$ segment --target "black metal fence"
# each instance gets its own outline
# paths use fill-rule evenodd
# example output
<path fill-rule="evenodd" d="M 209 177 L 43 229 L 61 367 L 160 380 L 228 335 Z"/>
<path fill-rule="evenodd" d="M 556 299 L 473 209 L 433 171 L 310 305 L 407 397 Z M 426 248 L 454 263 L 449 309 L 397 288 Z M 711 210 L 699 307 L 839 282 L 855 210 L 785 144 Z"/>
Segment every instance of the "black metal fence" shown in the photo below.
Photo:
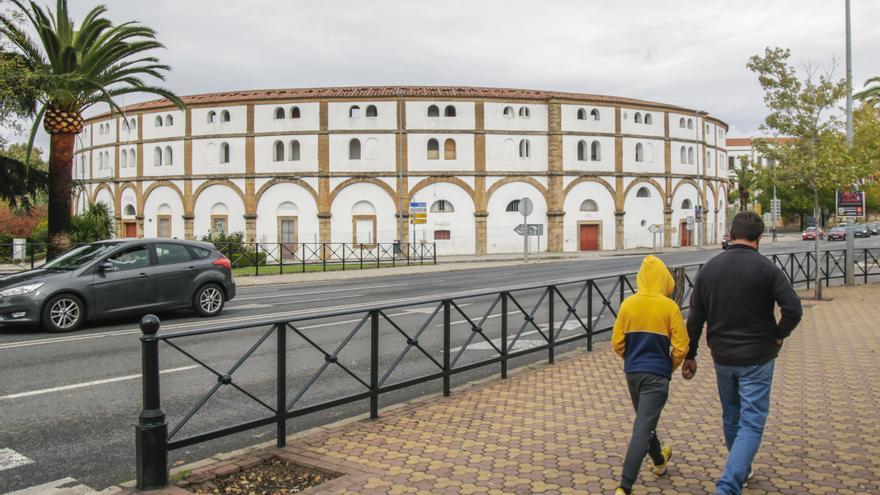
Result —
<path fill-rule="evenodd" d="M 362 401 L 367 402 L 371 418 L 378 417 L 380 397 L 436 381 L 444 396 L 450 393 L 454 377 L 483 368 L 497 366 L 502 379 L 507 376 L 509 366 L 521 364 L 529 354 L 544 353 L 551 364 L 559 347 L 583 344 L 591 351 L 596 337 L 611 331 L 620 303 L 636 289 L 635 272 L 512 287 L 503 290 L 473 291 L 321 313 L 317 312 L 264 321 L 160 335 L 158 319 L 150 315 L 142 321 L 143 409 L 137 429 L 138 488 L 146 489 L 167 485 L 167 452 L 262 426 L 275 425 L 277 445 L 284 447 L 288 420 Z M 160 401 L 158 365 L 161 343 L 164 362 L 178 358 L 197 366 L 211 385 L 195 404 L 176 401 L 169 411 L 173 423 L 170 428 Z M 825 286 L 844 279 L 846 251 L 824 251 L 817 261 L 812 251 L 769 256 L 796 287 L 812 287 L 816 267 Z M 199 423 L 198 414 L 205 411 L 212 398 L 226 391 L 235 392 L 256 411 L 234 415 L 226 405 L 219 410 L 232 416 L 227 424 L 220 425 L 215 417 Z M 247 339 L 250 344 L 241 355 L 227 356 L 226 362 L 212 363 L 202 357 L 205 347 L 220 337 Z M 880 249 L 856 250 L 856 276 L 863 282 L 880 275 Z M 684 301 L 689 300 L 693 279 L 701 264 L 684 265 Z M 244 369 L 252 361 L 262 362 L 254 369 Z M 294 362 L 300 371 L 290 374 Z M 343 330 L 334 335 L 327 327 Z M 333 387 L 323 386 L 332 379 Z"/>
<path fill-rule="evenodd" d="M 325 271 L 436 264 L 436 245 L 432 243 L 388 243 L 366 244 L 331 243 L 261 243 L 215 242 L 216 248 L 230 259 L 235 275 L 265 275 L 312 271 Z M 10 264 L 21 270 L 32 269 L 42 265 L 46 260 L 47 244 L 37 243 L 26 243 L 22 245 L 0 244 L 0 264 Z"/>

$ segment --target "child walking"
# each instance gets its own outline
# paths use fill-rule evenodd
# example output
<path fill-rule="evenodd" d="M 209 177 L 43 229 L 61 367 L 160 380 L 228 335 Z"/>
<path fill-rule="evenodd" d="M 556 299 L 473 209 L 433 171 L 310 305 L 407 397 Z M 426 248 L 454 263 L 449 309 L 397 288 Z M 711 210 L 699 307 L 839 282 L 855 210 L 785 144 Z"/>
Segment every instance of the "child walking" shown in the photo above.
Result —
<path fill-rule="evenodd" d="M 666 474 L 667 466 L 672 454 L 671 448 L 662 446 L 656 432 L 658 421 L 668 397 L 669 384 L 672 373 L 680 365 L 688 351 L 689 339 L 679 307 L 669 296 L 674 288 L 674 281 L 666 265 L 658 257 L 648 256 L 643 260 L 637 276 L 637 292 L 622 303 L 613 329 L 612 344 L 614 351 L 624 359 L 624 370 L 630 395 L 636 412 L 631 438 L 623 465 L 620 486 L 615 490 L 615 495 L 630 495 L 646 454 L 650 456 L 655 474 L 659 476 Z"/>

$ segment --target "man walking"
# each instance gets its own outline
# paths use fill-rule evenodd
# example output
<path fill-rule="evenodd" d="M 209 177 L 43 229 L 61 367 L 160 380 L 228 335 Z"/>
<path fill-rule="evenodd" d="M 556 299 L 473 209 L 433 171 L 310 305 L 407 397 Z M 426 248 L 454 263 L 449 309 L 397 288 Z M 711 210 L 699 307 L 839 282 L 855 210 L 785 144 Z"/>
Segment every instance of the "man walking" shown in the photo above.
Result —
<path fill-rule="evenodd" d="M 763 220 L 755 212 L 739 212 L 733 219 L 730 230 L 731 243 L 726 251 L 707 262 L 695 278 L 687 325 L 690 341 L 689 352 L 682 366 L 684 379 L 692 379 L 697 371 L 696 354 L 703 327 L 707 323 L 707 340 L 715 365 L 717 383 L 722 409 L 724 437 L 729 454 L 722 476 L 716 484 L 717 495 L 738 495 L 751 475 L 751 465 L 760 444 L 769 410 L 774 364 L 783 342 L 793 331 L 801 319 L 802 311 L 800 300 L 782 271 L 757 251 L 764 228 Z M 774 302 L 781 308 L 781 318 L 777 323 L 774 313 Z"/>

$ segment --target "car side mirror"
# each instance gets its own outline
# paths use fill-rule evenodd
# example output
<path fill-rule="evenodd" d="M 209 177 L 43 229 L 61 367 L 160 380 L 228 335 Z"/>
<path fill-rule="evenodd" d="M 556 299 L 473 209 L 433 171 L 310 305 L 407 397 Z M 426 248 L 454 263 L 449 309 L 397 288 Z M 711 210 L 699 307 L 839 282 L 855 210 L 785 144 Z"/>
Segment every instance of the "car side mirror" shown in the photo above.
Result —
<path fill-rule="evenodd" d="M 98 266 L 98 270 L 101 272 L 110 272 L 115 271 L 115 266 L 110 262 L 105 262 L 107 261 L 100 263 Z"/>

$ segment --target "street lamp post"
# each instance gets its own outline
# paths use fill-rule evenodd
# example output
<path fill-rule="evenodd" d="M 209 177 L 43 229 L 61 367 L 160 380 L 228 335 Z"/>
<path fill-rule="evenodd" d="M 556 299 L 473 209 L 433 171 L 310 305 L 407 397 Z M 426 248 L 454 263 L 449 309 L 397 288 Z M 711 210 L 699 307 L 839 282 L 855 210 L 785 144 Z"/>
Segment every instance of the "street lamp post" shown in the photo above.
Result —
<path fill-rule="evenodd" d="M 850 0 L 845 0 L 845 12 L 846 74 L 846 141 L 848 146 L 852 145 L 853 135 L 852 96 L 852 61 L 851 38 L 851 15 Z M 847 221 L 845 275 L 845 281 L 846 285 L 854 285 L 855 281 L 854 268 L 855 270 L 854 249 L 854 223 L 852 217 L 848 217 Z"/>

